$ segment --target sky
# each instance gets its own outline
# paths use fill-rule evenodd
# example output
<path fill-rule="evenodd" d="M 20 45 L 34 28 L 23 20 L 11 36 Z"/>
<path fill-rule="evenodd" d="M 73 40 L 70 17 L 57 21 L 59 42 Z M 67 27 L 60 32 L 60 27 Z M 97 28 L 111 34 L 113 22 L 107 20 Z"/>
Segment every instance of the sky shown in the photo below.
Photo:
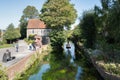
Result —
<path fill-rule="evenodd" d="M 19 21 L 22 15 L 23 15 L 23 11 L 28 5 L 36 7 L 36 9 L 40 12 L 41 9 L 43 4 L 44 4 L 46 0 L 0 0 L 0 29 L 5 29 L 7 28 L 9 24 L 13 23 L 15 27 L 18 27 L 19 23 Z M 83 11 L 91 9 L 93 9 L 95 5 L 100 6 L 101 6 L 100 1 L 101 0 L 71 0 L 71 3 L 75 5 L 74 6 L 77 11 L 78 16 L 74 24 L 72 25 L 77 25 L 79 22 L 79 17 L 82 16 Z"/>

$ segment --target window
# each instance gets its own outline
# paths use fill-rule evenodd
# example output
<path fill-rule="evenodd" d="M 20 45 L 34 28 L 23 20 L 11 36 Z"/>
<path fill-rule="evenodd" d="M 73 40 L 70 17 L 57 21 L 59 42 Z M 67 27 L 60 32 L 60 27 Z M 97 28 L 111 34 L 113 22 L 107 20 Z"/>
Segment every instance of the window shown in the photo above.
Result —
<path fill-rule="evenodd" d="M 33 35 L 34 33 L 34 28 L 32 31 Z"/>

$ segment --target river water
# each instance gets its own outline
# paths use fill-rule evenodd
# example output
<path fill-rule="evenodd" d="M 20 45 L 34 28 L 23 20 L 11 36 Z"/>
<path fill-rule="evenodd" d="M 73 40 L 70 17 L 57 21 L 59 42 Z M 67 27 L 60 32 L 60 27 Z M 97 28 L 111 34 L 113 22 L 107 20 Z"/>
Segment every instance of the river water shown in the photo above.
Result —
<path fill-rule="evenodd" d="M 63 45 L 66 57 L 70 56 L 70 64 L 71 64 L 77 68 L 76 77 L 75 75 L 75 80 L 103 80 L 99 74 L 96 70 L 92 70 L 94 69 L 93 65 L 92 68 L 90 68 L 91 66 L 92 65 L 85 67 L 87 65 L 83 63 L 87 61 L 81 61 L 83 60 L 79 61 L 82 63 L 80 64 L 76 63 L 75 60 L 76 59 L 75 52 L 75 47 L 73 43 L 71 41 L 70 44 L 69 42 L 71 48 L 67 49 L 69 48 L 66 48 L 66 45 L 69 43 L 66 42 L 65 41 L 64 45 Z M 42 80 L 42 76 L 44 72 L 45 73 L 49 68 L 50 70 L 50 65 L 48 64 L 43 64 L 39 69 L 38 73 L 36 73 L 30 76 L 28 80 Z"/>
<path fill-rule="evenodd" d="M 50 67 L 50 65 L 48 64 L 43 64 L 40 68 L 38 73 L 31 75 L 28 80 L 42 80 L 42 74 L 46 72 Z"/>
<path fill-rule="evenodd" d="M 80 80 L 80 75 L 82 72 L 82 68 L 79 66 L 74 62 L 75 58 L 75 47 L 73 43 L 71 42 L 69 42 L 70 48 L 67 48 L 68 43 L 66 41 L 64 44 L 64 49 L 66 56 L 66 58 L 69 54 L 71 56 L 70 61 L 71 64 L 73 64 L 73 66 L 77 67 L 77 71 L 76 75 L 75 80 Z"/>

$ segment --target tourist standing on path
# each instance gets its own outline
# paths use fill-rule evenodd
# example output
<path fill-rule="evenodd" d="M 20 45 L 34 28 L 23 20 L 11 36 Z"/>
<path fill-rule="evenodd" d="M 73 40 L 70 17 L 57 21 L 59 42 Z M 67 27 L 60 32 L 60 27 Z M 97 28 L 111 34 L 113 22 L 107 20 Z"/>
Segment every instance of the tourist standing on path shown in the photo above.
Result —
<path fill-rule="evenodd" d="M 16 41 L 15 48 L 16 48 L 16 52 L 18 52 L 19 44 L 18 46 L 18 41 Z"/>

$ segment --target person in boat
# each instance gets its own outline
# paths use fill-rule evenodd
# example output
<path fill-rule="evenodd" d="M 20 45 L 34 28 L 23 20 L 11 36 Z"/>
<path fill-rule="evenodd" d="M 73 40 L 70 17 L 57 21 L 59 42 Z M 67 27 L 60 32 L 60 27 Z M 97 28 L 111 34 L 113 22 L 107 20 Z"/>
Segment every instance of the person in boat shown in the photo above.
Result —
<path fill-rule="evenodd" d="M 69 41 L 68 41 L 66 45 L 67 50 L 68 49 L 71 48 Z"/>

